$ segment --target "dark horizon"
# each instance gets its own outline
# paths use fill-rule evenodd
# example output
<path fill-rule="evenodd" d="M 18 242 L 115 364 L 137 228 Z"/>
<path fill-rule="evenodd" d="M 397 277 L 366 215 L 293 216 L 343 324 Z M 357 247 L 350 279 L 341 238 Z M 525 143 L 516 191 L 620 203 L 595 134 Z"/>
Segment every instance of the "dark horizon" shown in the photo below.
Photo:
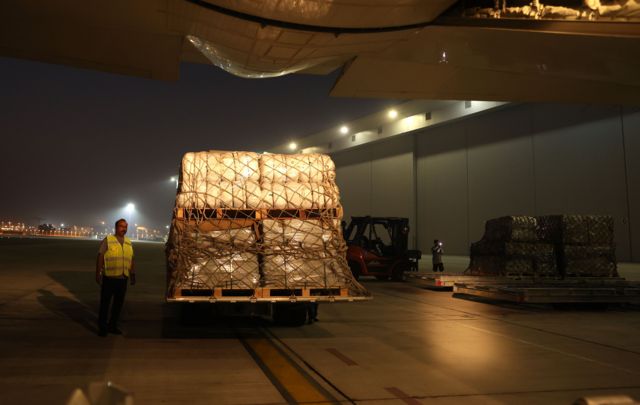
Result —
<path fill-rule="evenodd" d="M 181 80 L 174 82 L 157 81 L 41 63 L 0 58 L 0 124 L 2 128 L 3 157 L 0 161 L 0 179 L 6 190 L 0 203 L 0 220 L 20 221 L 32 225 L 45 223 L 93 226 L 103 221 L 110 223 L 126 213 L 121 209 L 129 202 L 135 203 L 137 215 L 129 221 L 157 228 L 167 226 L 171 216 L 176 187 L 169 179 L 177 175 L 181 158 L 185 152 L 211 149 L 263 151 L 275 146 L 378 111 L 392 104 L 393 100 L 349 99 L 330 98 L 328 94 L 339 73 L 326 76 L 296 75 L 272 79 L 240 79 L 209 65 L 181 64 Z"/>

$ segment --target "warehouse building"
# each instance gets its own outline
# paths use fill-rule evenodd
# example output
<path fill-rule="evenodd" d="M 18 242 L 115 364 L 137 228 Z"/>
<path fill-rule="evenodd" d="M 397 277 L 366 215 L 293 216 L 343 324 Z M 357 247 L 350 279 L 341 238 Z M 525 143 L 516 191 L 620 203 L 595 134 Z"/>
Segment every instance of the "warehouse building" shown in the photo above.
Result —
<path fill-rule="evenodd" d="M 601 214 L 614 216 L 616 255 L 620 262 L 640 262 L 640 109 L 626 107 L 559 104 L 522 104 L 472 101 L 448 102 L 411 101 L 352 122 L 338 123 L 324 131 L 278 147 L 274 151 L 326 152 L 332 155 L 337 167 L 337 178 L 346 218 L 359 215 L 410 217 L 412 244 L 427 253 L 434 238 L 445 240 L 448 255 L 468 256 L 470 244 L 483 236 L 485 220 L 506 215 Z"/>

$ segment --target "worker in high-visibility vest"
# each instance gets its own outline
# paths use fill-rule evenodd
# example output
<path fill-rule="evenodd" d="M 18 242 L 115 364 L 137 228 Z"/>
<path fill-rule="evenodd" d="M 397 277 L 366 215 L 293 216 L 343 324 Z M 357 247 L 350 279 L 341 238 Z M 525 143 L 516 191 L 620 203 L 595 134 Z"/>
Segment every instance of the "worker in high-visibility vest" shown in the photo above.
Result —
<path fill-rule="evenodd" d="M 118 326 L 119 317 L 124 301 L 128 282 L 134 286 L 136 281 L 135 275 L 133 247 L 130 239 L 125 236 L 128 225 L 126 219 L 119 219 L 115 224 L 115 233 L 104 238 L 99 249 L 96 267 L 96 282 L 101 285 L 100 306 L 98 323 L 99 335 L 105 337 L 107 333 L 122 334 Z M 109 318 L 109 309 L 111 309 Z"/>

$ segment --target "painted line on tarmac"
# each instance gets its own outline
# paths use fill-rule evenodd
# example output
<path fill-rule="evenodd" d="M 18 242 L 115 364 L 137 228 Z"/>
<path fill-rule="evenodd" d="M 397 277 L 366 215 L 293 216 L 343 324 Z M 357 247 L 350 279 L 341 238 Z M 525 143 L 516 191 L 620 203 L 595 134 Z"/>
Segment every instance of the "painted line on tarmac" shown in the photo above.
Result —
<path fill-rule="evenodd" d="M 250 338 L 241 340 L 247 351 L 289 404 L 305 403 L 324 404 L 337 404 L 341 402 L 339 401 L 317 383 L 313 378 L 296 364 L 279 348 L 269 338 Z"/>
<path fill-rule="evenodd" d="M 386 387 L 385 390 L 404 402 L 409 405 L 419 405 L 422 403 L 421 402 L 414 398 L 410 396 L 396 387 Z"/>
<path fill-rule="evenodd" d="M 357 365 L 357 363 L 353 360 L 337 350 L 338 349 L 332 348 L 327 348 L 326 351 L 330 353 L 342 361 L 347 365 L 350 366 Z"/>

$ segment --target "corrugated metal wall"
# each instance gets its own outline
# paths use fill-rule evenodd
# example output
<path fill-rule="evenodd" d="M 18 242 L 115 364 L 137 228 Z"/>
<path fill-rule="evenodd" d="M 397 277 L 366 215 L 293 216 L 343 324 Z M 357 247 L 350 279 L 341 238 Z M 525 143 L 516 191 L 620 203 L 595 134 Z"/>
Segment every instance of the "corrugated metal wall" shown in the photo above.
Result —
<path fill-rule="evenodd" d="M 622 261 L 640 261 L 640 111 L 613 107 L 538 104 L 514 106 L 461 121 L 336 154 L 337 178 L 341 191 L 346 216 L 357 215 L 403 216 L 411 218 L 412 240 L 423 251 L 427 252 L 434 238 L 445 240 L 448 254 L 468 255 L 468 244 L 481 238 L 486 219 L 506 215 L 539 215 L 558 213 L 609 214 L 615 218 L 618 259 Z"/>

